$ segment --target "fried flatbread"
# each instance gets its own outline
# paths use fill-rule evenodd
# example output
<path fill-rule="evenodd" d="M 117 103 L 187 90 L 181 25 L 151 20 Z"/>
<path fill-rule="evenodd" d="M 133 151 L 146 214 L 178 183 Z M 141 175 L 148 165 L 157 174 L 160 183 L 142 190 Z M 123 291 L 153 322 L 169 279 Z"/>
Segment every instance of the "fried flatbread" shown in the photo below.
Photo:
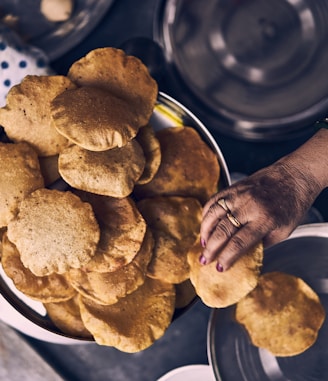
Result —
<path fill-rule="evenodd" d="M 136 136 L 140 126 L 134 111 L 125 100 L 117 97 L 105 90 L 99 88 L 89 87 L 82 87 L 61 93 L 51 101 L 51 114 L 56 130 L 72 142 L 83 148 L 93 151 L 105 151 L 112 148 L 124 146 L 129 141 Z"/>
<path fill-rule="evenodd" d="M 147 226 L 145 221 L 132 198 L 128 197 L 120 198 L 116 198 L 98 195 L 87 192 L 79 191 L 73 191 L 84 201 L 89 202 L 92 206 L 99 225 L 101 233 L 100 238 L 95 255 L 84 267 L 85 271 L 108 272 L 115 271 L 131 262 L 139 251 L 144 240 Z"/>
<path fill-rule="evenodd" d="M 276 356 L 293 356 L 303 352 L 314 344 L 317 339 L 318 333 L 325 319 L 325 311 L 321 303 L 318 295 L 301 278 L 281 272 L 272 272 L 261 275 L 257 287 L 243 299 L 239 301 L 236 307 L 236 318 L 237 322 L 243 325 L 247 331 L 251 340 L 254 345 L 266 349 Z"/>
<path fill-rule="evenodd" d="M 132 192 L 136 183 L 140 177 L 144 169 L 145 163 L 145 158 L 142 149 L 137 141 L 134 139 L 123 146 L 119 148 L 115 148 L 102 152 L 93 152 L 82 148 L 76 145 L 69 147 L 59 154 L 59 171 L 64 180 L 73 187 L 82 190 L 97 194 L 120 198 L 129 196 Z"/>
<path fill-rule="evenodd" d="M 158 339 L 162 337 L 171 322 L 174 310 L 175 298 L 175 292 L 174 285 L 157 280 L 146 278 L 145 282 L 136 291 L 121 299 L 115 304 L 106 306 L 95 303 L 89 299 L 80 297 L 80 307 L 82 319 L 86 327 L 92 334 L 96 342 L 101 345 L 106 345 L 114 347 L 121 351 L 131 353 L 141 351 L 149 347 Z"/>
<path fill-rule="evenodd" d="M 17 212 L 19 203 L 21 202 L 23 198 L 33 191 L 44 186 L 44 181 L 40 171 L 40 167 L 37 155 L 34 149 L 28 143 L 19 143 L 13 144 L 0 142 L 0 161 L 1 165 L 0 178 L 0 227 L 4 227 L 8 225 L 9 221 L 14 217 Z"/>
<path fill-rule="evenodd" d="M 261 242 L 238 259 L 232 267 L 222 273 L 218 273 L 216 269 L 216 260 L 206 265 L 200 264 L 199 257 L 202 249 L 198 240 L 193 248 L 188 254 L 188 262 L 190 266 L 190 279 L 195 289 L 197 294 L 206 305 L 213 308 L 223 308 L 234 304 L 244 297 L 256 287 L 260 274 L 263 258 L 263 246 Z"/>
<path fill-rule="evenodd" d="M 201 205 L 197 199 L 188 197 L 175 197 L 156 197 L 142 200 L 137 203 L 137 207 L 141 212 L 153 234 L 155 242 L 153 257 L 148 267 L 148 276 L 166 281 L 172 283 L 180 283 L 186 280 L 189 276 L 189 266 L 187 260 L 187 255 L 190 248 L 198 237 L 200 227 L 202 211 Z"/>
<path fill-rule="evenodd" d="M 153 240 L 151 232 L 149 230 L 146 234 L 144 241 L 139 252 L 131 262 L 123 267 L 115 271 L 106 273 L 93 272 L 89 272 L 82 269 L 71 269 L 68 274 L 71 285 L 83 296 L 90 299 L 99 304 L 108 305 L 116 303 L 120 299 L 133 292 L 144 283 L 146 275 L 147 267 L 152 256 Z"/>
<path fill-rule="evenodd" d="M 157 98 L 158 88 L 156 81 L 151 77 L 147 68 L 137 57 L 126 55 L 122 50 L 110 47 L 91 50 L 86 56 L 73 63 L 68 72 L 68 77 L 79 86 L 97 87 L 106 90 L 118 98 L 125 100 L 134 113 L 139 125 L 143 126 L 147 124 L 152 113 Z"/>
<path fill-rule="evenodd" d="M 187 255 L 188 249 L 185 244 L 169 234 L 154 229 L 153 234 L 155 242 L 153 256 L 148 268 L 147 275 L 152 278 L 162 280 L 174 284 L 180 283 L 189 278 L 189 266 L 187 260 Z"/>
<path fill-rule="evenodd" d="M 151 125 L 147 123 L 147 125 L 141 128 L 140 129 L 136 137 L 136 139 L 141 146 L 143 150 L 145 157 L 146 161 L 144 170 L 141 176 L 137 182 L 137 184 L 145 184 L 151 181 L 157 172 L 159 168 L 161 160 L 161 151 L 160 144 Z"/>
<path fill-rule="evenodd" d="M 67 301 L 55 303 L 45 303 L 44 306 L 46 310 L 48 315 L 53 323 L 58 328 L 64 333 L 75 338 L 92 339 L 92 335 L 85 327 L 82 321 L 80 312 L 79 301 L 78 302 L 79 296 L 76 292 L 75 295 Z"/>
<path fill-rule="evenodd" d="M 202 139 L 196 130 L 190 127 L 177 127 L 165 128 L 157 131 L 156 136 L 160 143 L 161 151 L 161 161 L 160 166 L 156 174 L 152 180 L 146 184 L 142 185 L 138 185 L 135 189 L 135 193 L 138 198 L 152 197 L 160 195 L 165 196 L 174 196 L 195 197 L 203 204 L 217 191 L 220 174 L 220 168 L 216 155 Z"/>
<path fill-rule="evenodd" d="M 68 191 L 67 192 L 45 189 L 38 189 L 30 194 L 21 202 L 18 213 L 15 218 L 11 220 L 8 226 L 8 239 L 15 244 L 20 254 L 22 263 L 34 274 L 38 276 L 48 275 L 52 273 L 64 273 L 72 267 L 78 268 L 86 264 L 95 254 L 100 235 L 99 227 L 90 204 L 82 202 L 79 197 Z"/>
<path fill-rule="evenodd" d="M 53 274 L 41 277 L 35 275 L 23 265 L 20 258 L 20 254 L 14 244 L 8 240 L 7 234 L 4 234 L 2 241 L 3 252 L 1 261 L 3 269 L 7 276 L 11 279 L 18 290 L 33 299 L 44 303 L 53 302 L 60 302 L 70 299 L 76 292 L 74 288 L 69 283 L 65 274 Z"/>
<path fill-rule="evenodd" d="M 58 75 L 50 76 L 45 76 L 27 75 L 21 83 L 11 88 L 7 96 L 6 106 L 0 109 L 0 123 L 4 128 L 7 135 L 12 141 L 17 142 L 24 141 L 30 143 L 40 156 L 50 156 L 58 154 L 68 144 L 68 140 L 56 131 L 52 124 L 50 109 L 50 104 L 53 98 L 59 94 L 75 87 L 75 86 L 67 77 Z"/>

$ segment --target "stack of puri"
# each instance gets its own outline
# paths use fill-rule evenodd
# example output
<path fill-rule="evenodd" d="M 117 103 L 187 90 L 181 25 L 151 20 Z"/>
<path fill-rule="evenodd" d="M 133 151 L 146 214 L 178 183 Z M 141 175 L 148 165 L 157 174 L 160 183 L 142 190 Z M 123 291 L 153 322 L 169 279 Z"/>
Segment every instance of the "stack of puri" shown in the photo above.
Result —
<path fill-rule="evenodd" d="M 0 159 L 3 168 L 0 174 L 0 199 L 1 261 L 4 270 L 19 291 L 43 303 L 53 323 L 63 332 L 70 336 L 96 340 L 97 344 L 112 346 L 124 352 L 136 352 L 145 349 L 162 336 L 170 324 L 175 308 L 186 306 L 197 295 L 190 281 L 190 267 L 187 259 L 188 253 L 199 239 L 202 204 L 217 190 L 220 173 L 217 157 L 193 128 L 186 126 L 174 126 L 155 132 L 149 122 L 157 99 L 157 85 L 140 60 L 114 48 L 95 49 L 73 64 L 66 75 L 40 76 L 28 76 L 9 91 L 6 104 L 0 111 L 0 123 L 9 139 L 9 143 L 0 143 Z M 48 186 L 60 177 L 68 184 L 68 189 L 60 190 Z"/>

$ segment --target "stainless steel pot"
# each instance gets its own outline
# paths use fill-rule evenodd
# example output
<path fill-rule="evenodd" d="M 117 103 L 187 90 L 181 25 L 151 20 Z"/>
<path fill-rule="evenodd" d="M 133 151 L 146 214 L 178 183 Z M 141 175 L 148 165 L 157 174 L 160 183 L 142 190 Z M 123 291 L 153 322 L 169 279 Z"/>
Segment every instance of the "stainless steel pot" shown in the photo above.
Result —
<path fill-rule="evenodd" d="M 328 111 L 328 78 L 325 73 L 328 62 L 328 51 L 325 47 L 328 35 L 328 5 L 327 1 L 307 0 L 210 0 L 205 2 L 194 0 L 162 0 L 159 4 L 154 27 L 155 40 L 162 46 L 169 69 L 170 88 L 181 94 L 182 102 L 196 112 L 208 125 L 212 125 L 217 131 L 234 137 L 258 141 L 268 141 L 293 137 L 309 129 L 316 120 L 326 115 Z"/>

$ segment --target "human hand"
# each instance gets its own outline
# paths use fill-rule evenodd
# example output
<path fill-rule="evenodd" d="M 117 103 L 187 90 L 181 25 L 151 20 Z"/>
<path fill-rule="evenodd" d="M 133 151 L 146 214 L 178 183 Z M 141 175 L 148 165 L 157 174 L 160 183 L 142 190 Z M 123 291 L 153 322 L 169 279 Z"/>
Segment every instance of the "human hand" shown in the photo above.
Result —
<path fill-rule="evenodd" d="M 218 272 L 226 271 L 240 256 L 257 243 L 262 240 L 264 247 L 270 246 L 288 237 L 301 221 L 321 190 L 320 184 L 306 172 L 300 164 L 287 157 L 265 168 L 221 191 L 213 196 L 206 204 L 203 211 L 203 220 L 201 226 L 201 242 L 204 250 L 199 260 L 203 265 L 216 260 Z M 242 223 L 240 227 L 235 226 L 233 218 Z M 232 217 L 228 218 L 225 208 L 231 211 Z M 223 199 L 226 205 L 217 203 Z"/>

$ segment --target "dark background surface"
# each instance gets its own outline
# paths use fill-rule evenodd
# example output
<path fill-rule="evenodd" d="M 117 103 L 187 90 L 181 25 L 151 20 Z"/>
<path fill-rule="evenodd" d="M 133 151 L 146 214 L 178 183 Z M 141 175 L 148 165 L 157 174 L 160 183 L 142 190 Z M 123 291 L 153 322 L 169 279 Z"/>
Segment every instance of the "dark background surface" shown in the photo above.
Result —
<path fill-rule="evenodd" d="M 153 381 L 171 369 L 188 364 L 204 364 L 208 362 L 206 349 L 207 333 L 207 327 L 210 310 L 201 303 L 198 303 L 174 322 L 164 336 L 150 348 L 140 353 L 134 354 L 125 354 L 110 348 L 97 346 L 96 344 L 67 346 L 45 343 L 37 340 L 27 339 L 30 343 L 54 368 L 65 380 L 80 381 L 104 380 L 123 381 L 129 380 L 138 381 Z M 152 38 L 153 34 L 153 24 L 157 16 L 157 2 L 153 0 L 120 0 L 115 3 L 104 16 L 101 22 L 89 35 L 84 41 L 63 56 L 52 63 L 52 67 L 60 74 L 65 74 L 72 63 L 86 54 L 93 49 L 106 46 L 119 47 L 131 38 L 142 37 Z M 219 124 L 206 125 L 217 141 L 226 160 L 230 173 L 250 174 L 258 169 L 268 165 L 296 148 L 301 144 L 312 134 L 311 130 L 305 135 L 292 138 L 286 141 L 262 142 L 252 142 L 226 136 L 220 133 Z M 179 100 L 183 99 L 182 93 L 184 89 L 171 86 L 164 72 L 159 82 L 159 89 Z M 319 210 L 327 222 L 328 218 L 328 193 L 324 192 L 318 199 L 315 205 Z"/>
<path fill-rule="evenodd" d="M 211 310 L 198 301 L 192 308 L 173 322 L 162 338 L 155 342 L 152 346 L 141 352 L 133 354 L 125 353 L 109 347 L 103 347 L 93 343 L 82 345 L 67 345 L 48 343 L 33 339 L 27 338 L 30 344 L 65 381 L 154 381 L 171 370 L 185 365 L 196 364 L 208 364 L 207 349 L 207 327 Z"/>

